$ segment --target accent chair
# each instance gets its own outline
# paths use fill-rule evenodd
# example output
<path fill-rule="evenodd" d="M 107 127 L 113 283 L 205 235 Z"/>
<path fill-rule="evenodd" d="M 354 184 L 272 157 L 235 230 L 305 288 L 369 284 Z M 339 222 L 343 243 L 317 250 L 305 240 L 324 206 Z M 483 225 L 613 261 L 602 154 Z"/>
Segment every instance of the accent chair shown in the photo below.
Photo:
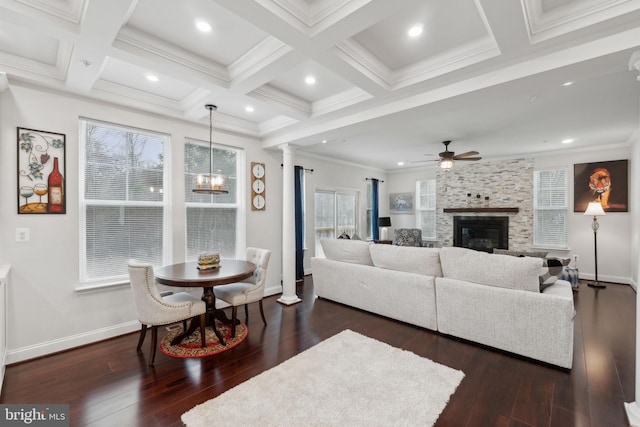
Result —
<path fill-rule="evenodd" d="M 264 287 L 268 264 L 272 251 L 264 249 L 249 247 L 246 251 L 246 261 L 253 262 L 257 266 L 252 276 L 242 282 L 233 283 L 214 287 L 214 291 L 216 298 L 226 302 L 232 306 L 232 323 L 231 336 L 235 337 L 237 318 L 237 307 L 241 305 L 245 306 L 245 322 L 248 322 L 248 304 L 254 302 L 259 302 L 260 313 L 265 327 L 267 324 L 264 314 L 262 300 L 264 296 Z"/>
<path fill-rule="evenodd" d="M 397 246 L 407 246 L 422 247 L 422 236 L 421 229 L 415 228 L 402 228 L 394 230 L 394 237 L 393 244 Z"/>
<path fill-rule="evenodd" d="M 165 296 L 161 296 L 156 286 L 154 273 L 152 265 L 131 260 L 128 263 L 128 268 L 131 286 L 138 315 L 138 319 L 142 325 L 136 351 L 140 351 L 145 338 L 148 326 L 152 327 L 152 339 L 150 353 L 149 366 L 153 366 L 157 347 L 157 327 L 182 322 L 185 329 L 187 319 L 196 320 L 195 317 L 199 317 L 202 348 L 206 346 L 205 333 L 206 320 L 205 316 L 206 310 L 205 302 L 185 292 L 181 292 Z"/>

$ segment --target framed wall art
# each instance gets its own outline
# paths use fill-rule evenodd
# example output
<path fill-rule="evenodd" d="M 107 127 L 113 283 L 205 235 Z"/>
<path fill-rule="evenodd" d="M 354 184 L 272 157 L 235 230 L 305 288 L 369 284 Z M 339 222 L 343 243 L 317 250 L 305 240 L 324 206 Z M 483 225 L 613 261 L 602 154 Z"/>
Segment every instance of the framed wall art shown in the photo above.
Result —
<path fill-rule="evenodd" d="M 66 136 L 62 134 L 25 128 L 17 127 L 17 134 L 18 151 L 17 160 L 18 183 L 17 194 L 17 206 L 19 214 L 66 214 L 65 178 L 66 174 L 65 147 Z"/>
<path fill-rule="evenodd" d="M 600 201 L 605 212 L 628 212 L 628 160 L 618 160 L 612 161 L 594 162 L 590 163 L 574 164 L 574 212 L 584 212 L 589 202 L 594 201 Z"/>
<path fill-rule="evenodd" d="M 407 213 L 413 213 L 414 207 L 414 193 L 408 192 L 404 193 L 389 193 L 389 209 L 390 213 L 398 214 Z"/>

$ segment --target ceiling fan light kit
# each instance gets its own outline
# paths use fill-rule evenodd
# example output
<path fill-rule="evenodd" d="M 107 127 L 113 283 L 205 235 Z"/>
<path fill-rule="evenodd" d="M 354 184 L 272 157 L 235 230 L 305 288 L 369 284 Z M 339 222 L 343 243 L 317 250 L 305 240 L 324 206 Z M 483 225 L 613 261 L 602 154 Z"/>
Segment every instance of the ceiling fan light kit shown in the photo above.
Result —
<path fill-rule="evenodd" d="M 439 153 L 439 160 L 429 160 L 415 161 L 411 163 L 419 163 L 431 161 L 437 161 L 440 168 L 446 172 L 452 169 L 456 161 L 476 161 L 482 158 L 478 156 L 479 152 L 475 151 L 471 151 L 456 155 L 455 152 L 449 151 L 448 147 L 451 142 L 450 140 L 441 142 L 445 145 L 445 151 Z"/>

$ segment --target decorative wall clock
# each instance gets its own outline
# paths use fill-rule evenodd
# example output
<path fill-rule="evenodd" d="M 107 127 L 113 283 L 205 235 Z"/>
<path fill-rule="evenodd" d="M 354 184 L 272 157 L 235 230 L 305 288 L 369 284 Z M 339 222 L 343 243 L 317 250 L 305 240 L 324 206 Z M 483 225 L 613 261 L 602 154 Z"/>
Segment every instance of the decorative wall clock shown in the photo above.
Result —
<path fill-rule="evenodd" d="M 252 162 L 251 165 L 251 209 L 255 211 L 264 211 L 266 207 L 265 188 L 266 190 L 265 175 L 265 167 L 264 163 Z"/>

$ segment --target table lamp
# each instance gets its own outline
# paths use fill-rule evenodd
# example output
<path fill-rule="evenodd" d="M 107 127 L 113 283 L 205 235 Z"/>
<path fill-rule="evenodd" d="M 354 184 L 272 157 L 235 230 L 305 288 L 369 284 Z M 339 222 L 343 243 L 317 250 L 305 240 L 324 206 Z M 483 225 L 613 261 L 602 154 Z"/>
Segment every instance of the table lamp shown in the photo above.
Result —
<path fill-rule="evenodd" d="M 380 240 L 388 240 L 388 231 L 387 227 L 391 227 L 391 222 L 390 217 L 379 217 L 378 222 L 379 227 L 381 227 L 380 230 Z"/>

